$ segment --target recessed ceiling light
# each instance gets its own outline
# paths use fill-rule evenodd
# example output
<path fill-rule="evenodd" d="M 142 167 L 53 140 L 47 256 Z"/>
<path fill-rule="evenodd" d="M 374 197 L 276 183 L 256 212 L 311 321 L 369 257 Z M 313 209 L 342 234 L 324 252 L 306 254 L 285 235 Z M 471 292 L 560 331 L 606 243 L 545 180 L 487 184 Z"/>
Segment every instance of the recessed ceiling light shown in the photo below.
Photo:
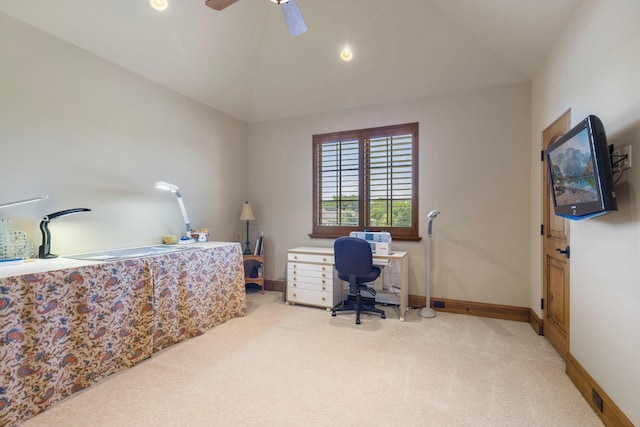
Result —
<path fill-rule="evenodd" d="M 343 61 L 351 61 L 353 57 L 353 54 L 350 48 L 349 47 L 345 47 L 340 53 L 340 56 Z"/>
<path fill-rule="evenodd" d="M 154 9 L 158 11 L 163 11 L 167 9 L 168 7 L 168 0 L 148 0 L 150 6 Z"/>

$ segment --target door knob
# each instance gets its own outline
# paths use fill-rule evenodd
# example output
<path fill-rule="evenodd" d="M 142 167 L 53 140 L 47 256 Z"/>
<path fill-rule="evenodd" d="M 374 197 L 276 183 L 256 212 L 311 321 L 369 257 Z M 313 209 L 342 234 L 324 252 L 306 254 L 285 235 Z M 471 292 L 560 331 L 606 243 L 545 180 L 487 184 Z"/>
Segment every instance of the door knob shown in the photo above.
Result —
<path fill-rule="evenodd" d="M 556 251 L 562 254 L 565 254 L 566 258 L 570 258 L 570 247 L 568 246 L 566 246 L 564 250 L 560 249 L 556 249 Z"/>

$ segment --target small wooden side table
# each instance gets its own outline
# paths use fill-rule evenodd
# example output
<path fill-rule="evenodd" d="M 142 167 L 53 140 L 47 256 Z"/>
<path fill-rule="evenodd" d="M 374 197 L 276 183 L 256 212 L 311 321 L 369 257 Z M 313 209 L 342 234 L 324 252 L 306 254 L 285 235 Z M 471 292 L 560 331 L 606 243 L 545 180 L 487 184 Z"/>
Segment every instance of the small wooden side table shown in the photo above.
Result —
<path fill-rule="evenodd" d="M 261 289 L 261 293 L 264 294 L 264 255 L 257 255 L 243 254 L 244 272 L 245 278 L 245 285 L 250 283 L 259 285 Z M 249 277 L 250 272 L 253 270 L 253 265 L 257 263 L 258 273 L 258 277 Z M 251 266 L 249 270 L 247 267 L 247 263 Z"/>

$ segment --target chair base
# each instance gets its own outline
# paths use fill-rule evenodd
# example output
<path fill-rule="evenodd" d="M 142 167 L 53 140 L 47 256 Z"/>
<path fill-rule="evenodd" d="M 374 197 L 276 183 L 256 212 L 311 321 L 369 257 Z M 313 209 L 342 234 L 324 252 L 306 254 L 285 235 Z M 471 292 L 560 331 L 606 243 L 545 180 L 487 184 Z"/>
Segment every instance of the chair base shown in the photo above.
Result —
<path fill-rule="evenodd" d="M 386 317 L 384 310 L 375 308 L 374 304 L 367 303 L 362 301 L 360 294 L 358 293 L 356 296 L 356 301 L 352 303 L 343 304 L 343 307 L 334 308 L 332 311 L 332 316 L 335 317 L 338 312 L 345 312 L 349 311 L 351 312 L 356 311 L 356 324 L 361 324 L 360 317 L 360 313 L 368 313 L 379 314 L 381 315 L 381 319 L 385 319 Z"/>

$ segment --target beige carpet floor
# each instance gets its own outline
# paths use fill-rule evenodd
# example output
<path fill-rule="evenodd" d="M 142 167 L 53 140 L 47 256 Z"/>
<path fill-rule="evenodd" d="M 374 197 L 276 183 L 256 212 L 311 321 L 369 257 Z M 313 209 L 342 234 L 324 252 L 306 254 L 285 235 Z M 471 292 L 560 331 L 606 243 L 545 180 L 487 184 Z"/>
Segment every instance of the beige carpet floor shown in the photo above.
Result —
<path fill-rule="evenodd" d="M 362 325 L 354 325 L 355 314 L 343 314 L 334 318 L 325 310 L 301 306 L 286 306 L 280 293 L 248 291 L 248 316 L 230 320 L 205 334 L 167 349 L 141 364 L 74 395 L 21 425 L 26 427 L 43 426 L 332 426 L 339 425 L 372 426 L 596 426 L 603 425 L 564 373 L 564 362 L 544 338 L 536 335 L 529 324 L 439 312 L 435 319 L 420 319 L 417 310 L 409 311 L 405 322 L 399 322 L 397 308 L 387 307 L 387 320 L 363 314 Z"/>

